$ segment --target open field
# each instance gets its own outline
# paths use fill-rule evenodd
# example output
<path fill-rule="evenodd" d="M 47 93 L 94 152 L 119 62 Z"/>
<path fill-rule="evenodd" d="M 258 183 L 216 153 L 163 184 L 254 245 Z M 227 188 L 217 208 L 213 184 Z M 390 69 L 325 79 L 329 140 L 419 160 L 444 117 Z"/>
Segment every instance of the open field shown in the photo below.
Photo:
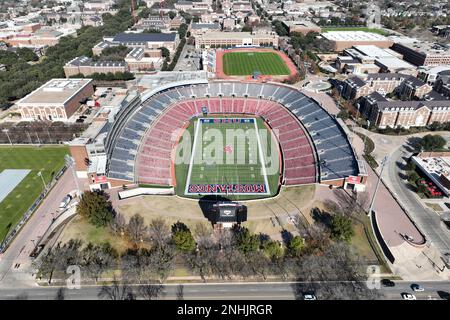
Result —
<path fill-rule="evenodd" d="M 228 52 L 224 54 L 223 61 L 224 73 L 227 75 L 236 75 L 240 76 L 251 75 L 256 72 L 258 72 L 263 75 L 290 75 L 290 70 L 279 55 L 274 52 L 256 52 Z"/>
<path fill-rule="evenodd" d="M 275 195 L 278 191 L 279 171 L 280 167 L 278 149 L 276 140 L 260 118 L 220 118 L 201 118 L 193 121 L 187 130 L 190 137 L 194 136 L 194 140 L 188 164 L 178 159 L 185 157 L 182 150 L 177 153 L 176 170 L 177 185 L 176 189 L 178 195 L 196 198 L 209 195 L 217 195 L 226 196 L 235 200 L 239 200 L 261 198 Z M 179 145 L 184 145 L 181 141 Z"/>
<path fill-rule="evenodd" d="M 14 227 L 37 198 L 44 189 L 42 179 L 37 175 L 40 170 L 45 182 L 49 183 L 53 177 L 64 166 L 64 155 L 68 153 L 68 148 L 60 146 L 40 147 L 35 147 L 19 146 L 17 147 L 0 147 L 0 172 L 6 169 L 26 169 L 31 170 L 27 175 L 17 186 L 0 204 L 0 242 L 5 237 L 9 230 L 13 229 Z"/>
<path fill-rule="evenodd" d="M 288 220 L 287 214 L 297 214 L 301 209 L 302 213 L 308 212 L 303 208 L 309 207 L 314 196 L 315 188 L 314 184 L 295 187 L 283 187 L 277 197 L 256 201 L 247 201 L 241 202 L 248 207 L 248 221 L 242 224 L 255 233 L 263 232 L 274 239 L 281 240 L 281 230 L 295 231 L 294 226 Z M 135 214 L 142 215 L 147 226 L 154 218 L 162 218 L 170 226 L 178 221 L 185 223 L 194 232 L 197 224 L 207 225 L 212 231 L 212 226 L 204 216 L 198 201 L 174 196 L 141 196 L 124 200 L 119 200 L 114 203 L 116 210 L 124 216 L 127 221 Z M 108 242 L 121 252 L 128 246 L 132 246 L 124 238 L 111 234 L 108 228 L 96 228 L 80 217 L 76 217 L 67 224 L 58 240 L 64 242 L 73 239 L 82 239 L 85 243 L 89 242 L 98 243 Z M 279 215 L 281 224 L 272 224 L 271 219 Z"/>
<path fill-rule="evenodd" d="M 382 35 L 387 35 L 389 34 L 385 31 L 381 29 L 377 29 L 364 27 L 324 27 L 326 28 L 322 28 L 322 32 L 335 31 L 362 31 L 379 34 Z"/>

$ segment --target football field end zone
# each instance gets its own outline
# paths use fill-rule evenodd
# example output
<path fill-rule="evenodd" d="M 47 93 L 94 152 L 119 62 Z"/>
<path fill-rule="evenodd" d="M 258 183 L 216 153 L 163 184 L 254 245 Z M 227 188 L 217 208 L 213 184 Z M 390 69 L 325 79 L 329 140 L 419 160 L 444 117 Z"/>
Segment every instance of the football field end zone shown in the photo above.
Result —
<path fill-rule="evenodd" d="M 184 193 L 185 196 L 225 195 L 240 196 L 259 196 L 257 195 L 266 196 L 271 196 L 270 187 L 268 181 L 262 149 L 256 118 L 250 117 L 228 117 L 218 116 L 220 117 L 206 118 L 198 118 L 195 123 L 196 123 L 193 146 L 189 166 Z M 232 119 L 241 121 L 238 123 L 246 123 L 251 119 L 255 127 L 255 132 L 258 145 L 258 151 L 263 171 L 264 181 L 264 192 L 254 192 L 261 189 L 261 184 L 237 184 L 233 183 L 229 184 L 196 184 L 192 185 L 191 183 L 192 170 L 197 149 L 198 136 L 199 130 L 203 122 L 208 122 L 209 124 L 211 120 L 219 120 L 225 119 L 228 120 Z M 189 192 L 190 186 L 197 186 L 199 187 L 217 190 L 219 188 L 221 192 L 207 192 L 209 191 L 201 192 Z M 249 190 L 249 192 L 234 192 L 235 187 L 239 190 Z M 234 122 L 223 122 L 225 123 L 232 123 Z"/>
<path fill-rule="evenodd" d="M 31 171 L 30 169 L 6 169 L 0 172 L 0 204 L 10 193 L 10 192 L 14 190 L 20 183 Z"/>

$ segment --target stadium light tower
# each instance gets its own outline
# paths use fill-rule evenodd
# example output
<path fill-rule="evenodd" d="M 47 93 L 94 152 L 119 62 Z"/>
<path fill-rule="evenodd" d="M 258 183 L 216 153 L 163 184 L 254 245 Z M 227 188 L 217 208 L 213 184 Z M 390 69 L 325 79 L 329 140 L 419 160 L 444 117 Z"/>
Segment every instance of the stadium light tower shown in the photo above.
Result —
<path fill-rule="evenodd" d="M 41 177 L 42 182 L 44 186 L 44 190 L 47 191 L 47 184 L 46 184 L 41 171 L 40 171 L 36 174 L 40 177 Z"/>
<path fill-rule="evenodd" d="M 2 132 L 4 132 L 6 135 L 8 139 L 10 145 L 12 145 L 12 142 L 8 133 L 9 131 L 9 129 L 3 129 Z"/>

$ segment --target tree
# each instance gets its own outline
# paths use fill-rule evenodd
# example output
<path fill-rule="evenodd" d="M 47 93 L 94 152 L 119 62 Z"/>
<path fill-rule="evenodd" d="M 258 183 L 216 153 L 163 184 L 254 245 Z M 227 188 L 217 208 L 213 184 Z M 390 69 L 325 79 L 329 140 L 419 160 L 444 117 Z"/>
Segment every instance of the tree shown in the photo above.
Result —
<path fill-rule="evenodd" d="M 269 259 L 274 260 L 280 259 L 283 255 L 283 251 L 278 241 L 270 240 L 263 242 L 262 247 L 262 249 L 264 253 Z"/>
<path fill-rule="evenodd" d="M 420 176 L 416 173 L 418 172 L 412 171 L 408 174 L 408 180 L 411 184 L 415 184 L 420 178 Z"/>
<path fill-rule="evenodd" d="M 162 57 L 168 59 L 169 57 L 169 60 L 166 61 L 170 61 L 170 53 L 169 49 L 165 47 L 160 47 L 159 50 L 160 48 Z"/>
<path fill-rule="evenodd" d="M 89 243 L 81 252 L 83 266 L 94 280 L 97 284 L 98 279 L 101 274 L 114 266 L 115 262 L 118 257 L 118 253 L 109 243 L 105 243 L 100 245 Z"/>
<path fill-rule="evenodd" d="M 173 225 L 172 228 L 172 240 L 175 244 L 176 248 L 182 252 L 191 252 L 195 249 L 196 245 L 195 241 L 189 228 L 183 223 L 179 221 Z"/>
<path fill-rule="evenodd" d="M 17 51 L 16 51 L 19 57 L 26 61 L 37 61 L 39 60 L 38 56 L 34 53 L 34 51 L 29 48 L 25 48 L 25 47 L 23 48 L 18 48 Z"/>
<path fill-rule="evenodd" d="M 298 257 L 300 256 L 302 251 L 305 246 L 305 239 L 299 236 L 294 236 L 289 240 L 287 244 L 287 248 L 288 252 L 291 257 Z"/>
<path fill-rule="evenodd" d="M 153 219 L 150 223 L 148 228 L 148 232 L 151 240 L 152 240 L 155 245 L 161 247 L 167 244 L 169 239 L 170 239 L 170 232 L 169 228 L 163 219 L 159 218 L 155 219 Z"/>
<path fill-rule="evenodd" d="M 113 208 L 108 196 L 105 192 L 101 191 L 85 191 L 82 196 L 80 202 L 77 207 L 77 213 L 81 216 L 86 218 L 92 224 L 97 227 L 103 227 L 109 224 L 113 219 L 115 215 Z"/>
<path fill-rule="evenodd" d="M 235 229 L 236 248 L 243 253 L 246 254 L 250 252 L 254 252 L 258 250 L 260 243 L 259 237 L 255 234 L 251 234 L 249 230 L 244 227 L 240 227 Z"/>
<path fill-rule="evenodd" d="M 446 144 L 446 141 L 442 136 L 438 135 L 433 135 L 427 134 L 429 135 L 426 135 L 419 141 L 418 146 L 424 151 L 433 151 L 443 149 Z"/>
<path fill-rule="evenodd" d="M 172 11 L 169 11 L 168 14 L 171 20 L 175 18 L 176 16 L 176 12 Z"/>
<path fill-rule="evenodd" d="M 147 230 L 147 227 L 145 226 L 144 219 L 141 215 L 137 214 L 134 214 L 130 219 L 126 229 L 126 232 L 131 241 L 135 243 L 142 241 Z"/>
<path fill-rule="evenodd" d="M 331 226 L 331 237 L 336 240 L 349 242 L 353 236 L 354 232 L 352 224 L 352 220 L 346 216 L 342 214 L 338 213 L 333 216 Z"/>

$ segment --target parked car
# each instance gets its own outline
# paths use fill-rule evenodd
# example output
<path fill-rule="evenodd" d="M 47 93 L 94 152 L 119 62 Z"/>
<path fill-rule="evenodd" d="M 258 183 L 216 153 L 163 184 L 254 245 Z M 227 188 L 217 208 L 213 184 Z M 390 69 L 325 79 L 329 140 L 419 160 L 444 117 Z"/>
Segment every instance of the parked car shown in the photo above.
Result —
<path fill-rule="evenodd" d="M 382 286 L 387 287 L 393 287 L 395 286 L 395 282 L 389 279 L 382 279 L 381 282 Z"/>
<path fill-rule="evenodd" d="M 413 294 L 407 293 L 402 293 L 401 295 L 404 301 L 405 300 L 416 300 L 416 298 Z"/>
<path fill-rule="evenodd" d="M 62 200 L 59 206 L 59 209 L 63 210 L 63 209 L 67 208 L 67 207 L 72 199 L 72 196 L 69 194 L 67 194 Z"/>
<path fill-rule="evenodd" d="M 424 289 L 421 285 L 417 284 L 413 284 L 412 283 L 411 288 L 414 292 L 423 292 L 424 290 Z"/>

